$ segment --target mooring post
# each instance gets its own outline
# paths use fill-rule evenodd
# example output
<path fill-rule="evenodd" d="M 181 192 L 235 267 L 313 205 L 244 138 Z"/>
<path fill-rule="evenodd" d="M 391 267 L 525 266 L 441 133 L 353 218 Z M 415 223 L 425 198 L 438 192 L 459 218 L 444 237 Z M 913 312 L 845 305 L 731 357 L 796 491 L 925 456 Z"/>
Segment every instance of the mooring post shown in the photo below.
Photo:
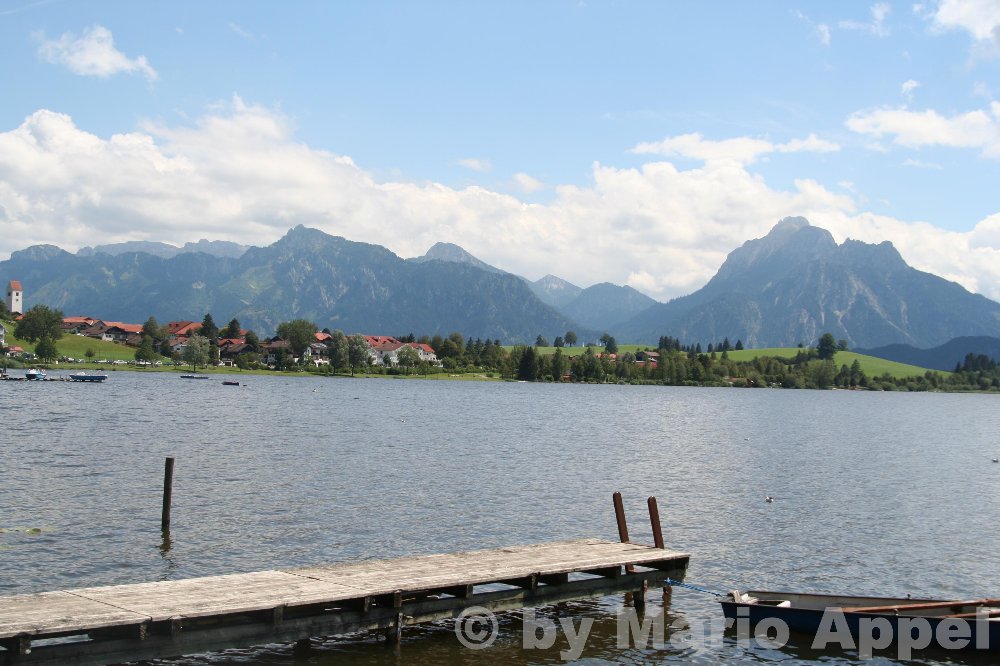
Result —
<path fill-rule="evenodd" d="M 629 538 L 623 505 L 622 497 L 621 493 L 617 491 L 613 493 L 613 499 L 615 514 L 619 536 L 621 543 L 629 543 Z"/>
<path fill-rule="evenodd" d="M 665 545 L 663 539 L 656 497 L 651 495 L 647 501 L 655 548 L 665 549 Z"/>
<path fill-rule="evenodd" d="M 613 501 L 619 537 L 621 543 L 629 543 L 629 538 L 622 497 L 621 493 L 617 491 L 613 493 Z M 624 604 L 627 606 L 631 605 L 633 600 L 633 594 L 627 591 L 624 595 Z M 626 564 L 625 567 L 626 574 L 630 574 L 634 573 L 634 567 L 630 564 Z"/>
<path fill-rule="evenodd" d="M 163 497 L 161 519 L 161 530 L 165 531 L 169 530 L 171 519 L 172 486 L 174 462 L 174 457 L 166 457 L 165 462 L 164 475 Z"/>
<path fill-rule="evenodd" d="M 651 495 L 647 501 L 655 548 L 665 549 L 665 543 L 663 538 L 656 497 Z M 665 606 L 670 604 L 672 593 L 672 587 L 666 584 L 663 588 L 663 602 Z"/>

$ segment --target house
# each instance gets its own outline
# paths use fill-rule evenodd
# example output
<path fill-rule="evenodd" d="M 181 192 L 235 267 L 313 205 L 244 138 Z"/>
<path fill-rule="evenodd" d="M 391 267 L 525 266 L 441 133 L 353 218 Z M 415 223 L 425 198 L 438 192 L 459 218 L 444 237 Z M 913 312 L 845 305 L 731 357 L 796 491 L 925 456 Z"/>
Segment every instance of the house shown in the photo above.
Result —
<path fill-rule="evenodd" d="M 433 364 L 438 364 L 438 359 L 434 350 L 431 346 L 425 343 L 407 343 L 416 350 L 421 360 Z"/>
<path fill-rule="evenodd" d="M 71 334 L 81 334 L 83 330 L 92 326 L 98 321 L 92 317 L 80 316 L 63 317 L 61 327 L 64 333 Z"/>
<path fill-rule="evenodd" d="M 288 341 L 277 338 L 273 338 L 272 340 L 261 343 L 260 348 L 261 357 L 263 362 L 268 365 L 273 365 L 277 363 L 279 356 L 283 354 L 288 358 L 292 355 L 291 345 Z"/>
<path fill-rule="evenodd" d="M 166 324 L 167 333 L 172 336 L 187 337 L 192 334 L 197 333 L 201 326 L 201 322 L 183 321 L 173 321 Z"/>
<path fill-rule="evenodd" d="M 142 325 L 132 324 L 110 321 L 101 321 L 100 323 L 103 327 L 101 331 L 101 339 L 116 342 L 127 343 L 130 335 L 141 336 L 142 332 Z"/>
<path fill-rule="evenodd" d="M 0 348 L 5 347 L 5 336 L 7 332 L 5 327 L 1 321 L 0 324 Z"/>
<path fill-rule="evenodd" d="M 219 349 L 220 361 L 220 365 L 232 366 L 240 356 L 252 353 L 254 350 L 252 346 L 242 341 L 236 341 L 228 339 L 224 341 L 220 341 Z"/>
<path fill-rule="evenodd" d="M 329 365 L 329 349 L 327 345 L 321 342 L 317 342 L 309 345 L 303 352 L 303 359 L 312 362 L 318 367 L 321 365 Z"/>
<path fill-rule="evenodd" d="M 172 354 L 181 355 L 187 347 L 189 338 L 185 336 L 171 336 L 168 341 Z"/>
<path fill-rule="evenodd" d="M 13 314 L 23 314 L 24 310 L 23 299 L 23 289 L 21 283 L 17 280 L 10 280 L 7 288 L 6 301 L 7 310 Z"/>

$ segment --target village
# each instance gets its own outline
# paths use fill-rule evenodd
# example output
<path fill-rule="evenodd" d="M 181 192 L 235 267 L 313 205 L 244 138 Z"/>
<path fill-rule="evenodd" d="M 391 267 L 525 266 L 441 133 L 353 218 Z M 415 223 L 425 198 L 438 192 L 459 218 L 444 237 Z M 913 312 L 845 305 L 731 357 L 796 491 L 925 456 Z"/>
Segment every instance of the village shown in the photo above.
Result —
<path fill-rule="evenodd" d="M 303 344 L 295 344 L 292 340 L 276 336 L 261 340 L 253 332 L 239 327 L 235 319 L 223 330 L 216 329 L 209 313 L 202 322 L 186 320 L 172 321 L 160 328 L 152 317 L 145 325 L 102 319 L 89 316 L 68 316 L 61 319 L 62 335 L 72 335 L 123 345 L 140 350 L 144 337 L 158 337 L 155 354 L 180 364 L 195 335 L 205 338 L 211 347 L 210 362 L 221 367 L 245 367 L 251 363 L 277 369 L 289 362 L 296 365 L 329 366 L 331 361 L 331 347 L 344 337 L 340 332 L 317 331 Z M 400 365 L 400 353 L 409 354 L 419 363 L 440 366 L 440 362 L 432 346 L 426 342 L 404 341 L 388 335 L 360 335 L 351 337 L 363 342 L 367 365 L 388 368 Z M 20 280 L 9 280 L 4 306 L 15 322 L 24 317 L 24 290 Z M 31 358 L 31 354 L 17 345 L 6 346 L 6 336 L 11 333 L 0 321 L 0 348 L 8 358 Z M 137 354 L 135 362 L 141 365 L 163 365 L 163 360 Z M 82 362 L 89 359 L 65 359 Z M 120 360 L 108 362 L 126 363 Z"/>

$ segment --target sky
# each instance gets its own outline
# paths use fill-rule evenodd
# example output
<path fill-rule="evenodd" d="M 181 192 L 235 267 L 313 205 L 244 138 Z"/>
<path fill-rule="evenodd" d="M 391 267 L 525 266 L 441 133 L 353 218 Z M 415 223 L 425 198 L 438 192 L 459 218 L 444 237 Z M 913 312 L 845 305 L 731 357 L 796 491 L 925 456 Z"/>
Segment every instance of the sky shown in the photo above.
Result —
<path fill-rule="evenodd" d="M 266 246 L 300 224 L 355 241 L 383 245 L 402 257 L 420 256 L 437 241 L 458 244 L 485 262 L 534 280 L 551 273 L 582 287 L 601 282 L 627 284 L 661 301 L 698 290 L 741 243 L 762 236 L 783 217 L 801 215 L 841 240 L 891 241 L 909 264 L 1000 300 L 1000 0 L 947 0 L 919 2 L 647 2 L 576 0 L 480 2 L 325 2 L 0 0 L 0 256 L 43 242 L 70 250 L 133 239 L 181 244 L 203 238 Z"/>

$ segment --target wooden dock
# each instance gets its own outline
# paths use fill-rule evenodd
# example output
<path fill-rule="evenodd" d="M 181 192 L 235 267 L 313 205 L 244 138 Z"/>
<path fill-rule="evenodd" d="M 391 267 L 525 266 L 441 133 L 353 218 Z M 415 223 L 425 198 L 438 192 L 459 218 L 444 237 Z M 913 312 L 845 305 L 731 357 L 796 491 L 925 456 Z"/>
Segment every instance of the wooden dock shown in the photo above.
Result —
<path fill-rule="evenodd" d="M 0 598 L 0 664 L 93 664 L 159 658 L 385 628 L 397 637 L 405 625 L 458 617 L 463 610 L 476 606 L 497 612 L 625 592 L 641 592 L 670 578 L 683 579 L 690 555 L 652 546 L 589 539 L 492 549 L 159 582 L 75 589 Z"/>

